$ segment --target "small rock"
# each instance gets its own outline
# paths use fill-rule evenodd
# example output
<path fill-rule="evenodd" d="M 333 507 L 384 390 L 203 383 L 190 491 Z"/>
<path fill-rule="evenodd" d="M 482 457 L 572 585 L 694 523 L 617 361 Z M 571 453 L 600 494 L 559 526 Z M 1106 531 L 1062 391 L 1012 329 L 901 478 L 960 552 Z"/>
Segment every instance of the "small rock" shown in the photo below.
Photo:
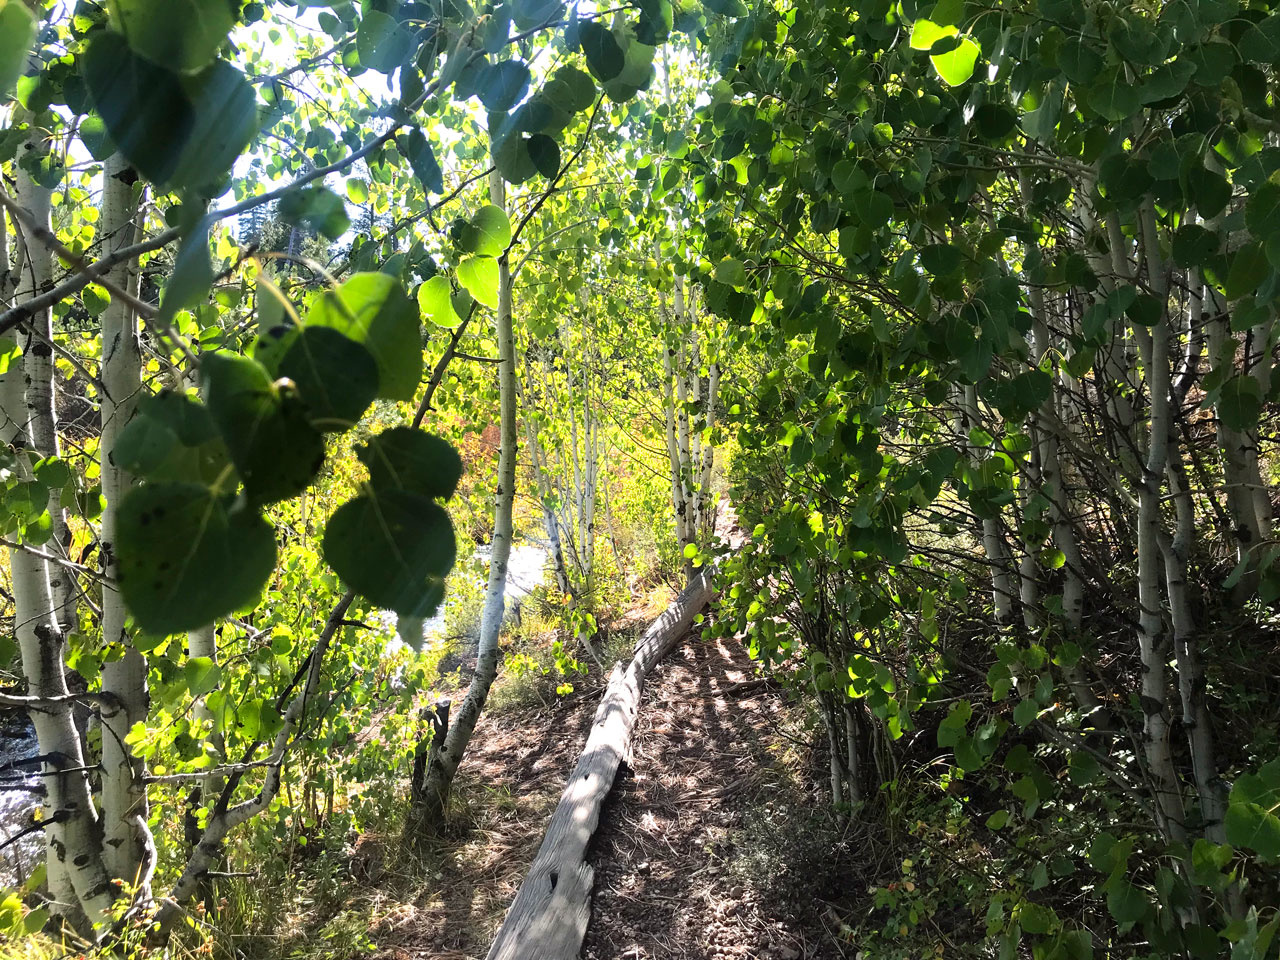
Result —
<path fill-rule="evenodd" d="M 639 874 L 643 875 L 647 875 L 651 872 L 651 867 L 650 863 L 646 861 L 639 864 L 636 869 Z"/>
<path fill-rule="evenodd" d="M 742 885 L 735 885 L 729 892 L 730 897 L 736 900 L 740 900 L 743 896 L 745 891 Z"/>
<path fill-rule="evenodd" d="M 779 951 L 780 960 L 799 960 L 801 954 L 800 950 L 792 945 L 787 944 L 782 946 Z"/>

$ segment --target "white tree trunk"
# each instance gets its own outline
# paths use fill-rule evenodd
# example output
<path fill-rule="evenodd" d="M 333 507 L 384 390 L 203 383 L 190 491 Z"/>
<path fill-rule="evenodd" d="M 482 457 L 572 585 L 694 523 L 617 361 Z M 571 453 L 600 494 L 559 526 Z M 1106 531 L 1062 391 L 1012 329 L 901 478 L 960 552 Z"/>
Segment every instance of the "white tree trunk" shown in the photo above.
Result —
<path fill-rule="evenodd" d="M 104 643 L 113 649 L 123 648 L 123 655 L 102 665 L 103 691 L 113 697 L 117 706 L 102 711 L 102 804 L 105 864 L 112 876 L 131 884 L 145 879 L 145 859 L 151 846 L 148 835 L 148 803 L 141 760 L 133 756 L 125 741 L 133 725 L 146 720 L 148 710 L 147 659 L 135 649 L 125 627 L 127 612 L 121 595 L 113 584 L 117 574 L 115 535 L 119 503 L 135 480 L 114 463 L 115 443 L 133 414 L 140 389 L 141 360 L 135 316 L 129 306 L 114 297 L 102 314 L 101 483 L 107 505 L 102 518 L 100 554 L 103 574 L 102 623 Z M 105 163 L 100 224 L 106 254 L 133 243 L 136 202 L 130 165 L 117 153 Z M 106 277 L 124 290 L 135 288 L 137 261 L 126 261 L 116 266 Z"/>
<path fill-rule="evenodd" d="M 533 466 L 543 521 L 544 531 L 547 536 L 557 588 L 567 597 L 573 596 L 561 542 L 559 521 L 552 504 L 553 494 L 540 444 L 538 427 L 533 417 L 526 418 L 526 444 Z"/>
<path fill-rule="evenodd" d="M 210 624 L 197 630 L 190 631 L 188 635 L 188 656 L 192 658 L 208 657 L 215 665 L 218 661 L 217 633 L 215 624 Z M 205 698 L 201 696 L 193 706 L 193 716 L 202 726 L 206 724 L 214 725 L 216 719 L 208 707 Z M 202 798 L 206 801 L 215 796 L 223 787 L 223 778 L 217 774 L 212 774 L 202 782 L 201 789 Z M 214 726 L 207 741 L 217 760 L 221 763 L 224 744 L 224 738 L 220 730 Z"/>
<path fill-rule="evenodd" d="M 1166 306 L 1159 321 L 1149 332 L 1137 330 L 1145 370 L 1151 413 L 1145 463 L 1139 494 L 1138 541 L 1137 545 L 1139 584 L 1139 649 L 1142 666 L 1140 701 L 1144 716 L 1144 749 L 1156 804 L 1158 826 L 1167 838 L 1180 842 L 1185 840 L 1185 816 L 1180 784 L 1171 751 L 1166 664 L 1170 653 L 1163 617 L 1162 560 L 1159 545 L 1163 530 L 1160 511 L 1165 469 L 1168 461 L 1171 408 L 1170 329 Z M 1141 212 L 1142 244 L 1147 263 L 1149 282 L 1163 292 L 1163 266 L 1159 257 L 1153 205 L 1147 199 Z"/>
<path fill-rule="evenodd" d="M 449 728 L 443 749 L 439 750 L 427 772 L 424 790 L 425 802 L 419 813 L 420 824 L 429 829 L 437 825 L 443 817 L 453 781 L 497 673 L 500 635 L 505 611 L 505 590 L 512 537 L 517 448 L 516 359 L 513 334 L 511 277 L 508 259 L 505 255 L 499 259 L 499 302 L 496 317 L 501 416 L 498 479 L 495 497 L 495 520 L 488 579 L 482 614 L 476 667 L 466 696 Z M 495 170 L 490 177 L 491 203 L 505 209 L 505 184 Z"/>
<path fill-rule="evenodd" d="M 55 399 L 55 366 L 52 348 L 52 312 L 46 309 L 32 317 L 28 325 L 35 334 L 26 345 L 26 367 L 28 378 L 26 397 L 28 430 L 34 459 L 60 456 Z M 65 633 L 78 627 L 77 596 L 78 584 L 69 567 L 51 563 L 48 568 L 49 584 L 57 626 Z M 19 300 L 42 292 L 52 285 L 53 260 L 51 251 L 35 237 L 28 237 L 25 260 L 19 279 Z M 51 191 L 33 182 L 20 167 L 16 175 L 15 200 L 41 228 L 49 231 L 51 218 Z M 69 559 L 70 536 L 65 511 L 61 505 L 62 487 L 49 487 L 48 502 L 52 535 L 43 549 L 63 559 Z"/>
<path fill-rule="evenodd" d="M 1008 623 L 1013 614 L 1014 585 L 1010 570 L 1010 554 L 999 523 L 995 518 L 983 518 L 982 523 L 982 541 L 992 579 L 993 609 L 998 623 Z M 980 416 L 975 386 L 969 385 L 961 388 L 961 408 L 964 414 L 966 436 L 970 429 L 981 426 Z M 976 460 L 984 453 L 980 447 L 970 445 L 970 453 Z"/>
<path fill-rule="evenodd" d="M 715 519 L 711 505 L 711 483 L 714 467 L 716 450 L 710 438 L 715 422 L 715 406 L 718 393 L 720 372 L 718 363 L 713 361 L 710 365 L 706 400 L 704 429 L 708 437 L 704 442 L 699 484 L 700 496 L 703 502 L 703 529 L 699 531 L 700 538 L 708 538 L 713 531 Z"/>
<path fill-rule="evenodd" d="M 41 770 L 46 792 L 43 804 L 49 889 L 54 912 L 90 934 L 87 924 L 104 922 L 116 895 L 103 864 L 96 811 L 87 774 L 84 752 L 63 668 L 65 640 L 54 605 L 48 562 L 23 548 L 8 549 L 14 601 L 14 631 L 29 696 L 37 699 L 30 711 L 42 755 L 47 757 Z M 38 414 L 52 414 L 52 357 L 47 347 L 33 338 L 6 334 L 3 340 L 24 346 L 22 357 L 11 360 L 7 372 L 0 376 L 0 445 L 14 448 L 23 477 L 30 480 L 33 455 L 41 453 L 34 441 L 37 433 L 47 440 L 52 425 L 45 421 L 37 424 Z M 48 278 L 48 256 L 29 242 L 21 251 L 17 281 L 5 283 L 20 302 L 40 290 L 40 277 Z M 19 173 L 18 203 L 39 216 L 42 201 L 46 218 L 48 195 Z M 51 316 L 46 309 L 29 318 L 30 327 L 47 335 L 51 332 Z"/>

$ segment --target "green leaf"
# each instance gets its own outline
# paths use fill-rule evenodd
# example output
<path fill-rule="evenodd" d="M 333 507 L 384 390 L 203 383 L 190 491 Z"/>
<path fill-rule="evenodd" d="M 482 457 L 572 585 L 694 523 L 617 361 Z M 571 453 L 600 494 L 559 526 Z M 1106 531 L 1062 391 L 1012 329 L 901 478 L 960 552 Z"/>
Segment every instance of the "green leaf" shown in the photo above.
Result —
<path fill-rule="evenodd" d="M 184 77 L 182 84 L 196 112 L 196 122 L 169 183 L 176 187 L 210 187 L 224 177 L 257 133 L 257 96 L 244 75 L 226 61 L 220 60 L 194 77 Z"/>
<path fill-rule="evenodd" d="M 1250 849 L 1267 859 L 1273 860 L 1280 857 L 1280 820 L 1274 807 L 1269 809 L 1258 804 L 1232 801 L 1229 805 L 1224 820 L 1227 840 L 1236 846 Z"/>
<path fill-rule="evenodd" d="M 734 258 L 726 258 L 716 265 L 714 272 L 715 280 L 739 288 L 746 285 L 746 274 L 745 267 L 741 260 Z"/>
<path fill-rule="evenodd" d="M 375 358 L 362 344 L 329 327 L 309 326 L 298 332 L 273 373 L 292 380 L 302 401 L 306 404 L 311 425 L 322 431 L 344 431 L 358 422 L 378 394 L 379 372 Z"/>
<path fill-rule="evenodd" d="M 413 170 L 414 174 L 423 185 L 425 189 L 435 193 L 443 193 L 443 172 L 435 156 L 430 143 L 420 129 L 415 127 L 407 133 L 397 136 L 396 143 L 400 151 L 408 160 Z"/>
<path fill-rule="evenodd" d="M 552 178 L 559 172 L 561 161 L 561 154 L 559 146 L 553 138 L 545 134 L 534 134 L 527 139 L 525 146 L 531 161 L 539 173 L 548 178 Z"/>
<path fill-rule="evenodd" d="M 155 63 L 179 73 L 195 72 L 207 66 L 217 55 L 234 23 L 238 5 L 224 0 L 112 0 L 110 9 L 133 50 Z"/>
<path fill-rule="evenodd" d="M 977 58 L 981 52 L 980 48 L 972 39 L 964 38 L 956 48 L 945 53 L 932 55 L 930 59 L 939 76 L 949 85 L 957 86 L 966 82 L 971 78 L 975 70 Z"/>
<path fill-rule="evenodd" d="M 1231 197 L 1231 186 L 1223 176 L 1196 163 L 1186 172 L 1188 196 L 1194 199 L 1201 217 L 1205 219 L 1212 219 L 1224 210 Z"/>
<path fill-rule="evenodd" d="M 484 256 L 496 257 L 501 255 L 511 243 L 512 229 L 508 215 L 500 208 L 493 205 L 485 205 L 478 210 L 462 233 L 460 244 L 464 252 Z"/>
<path fill-rule="evenodd" d="M 596 85 L 589 74 L 570 64 L 558 69 L 544 91 L 551 89 L 555 84 L 553 101 L 557 107 L 570 114 L 584 111 L 594 103 L 597 95 Z"/>
<path fill-rule="evenodd" d="M 519 184 L 529 180 L 539 172 L 529 149 L 530 139 L 523 136 L 512 135 L 504 138 L 495 144 L 493 151 L 494 163 L 502 177 L 510 183 Z"/>
<path fill-rule="evenodd" d="M 513 21 L 519 30 L 531 30 L 542 26 L 559 18 L 563 14 L 564 6 L 560 0 L 514 0 L 511 5 Z"/>
<path fill-rule="evenodd" d="M 524 97 L 528 90 L 531 76 L 528 66 L 521 61 L 513 59 L 486 65 L 481 69 L 476 81 L 476 87 L 479 98 L 486 109 L 493 112 L 507 112 Z"/>
<path fill-rule="evenodd" d="M 967 736 L 960 736 L 954 747 L 954 752 L 957 764 L 961 769 L 967 772 L 973 772 L 982 768 L 985 764 L 985 759 L 979 751 L 974 737 Z"/>
<path fill-rule="evenodd" d="M 1133 323 L 1140 326 L 1153 327 L 1160 322 L 1164 314 L 1164 304 L 1156 297 L 1149 294 L 1140 294 L 1133 298 L 1131 302 L 1125 307 L 1124 312 Z"/>
<path fill-rule="evenodd" d="M 357 29 L 356 48 L 360 65 L 384 74 L 392 73 L 408 60 L 413 47 L 413 36 L 405 25 L 388 14 L 374 9 L 367 9 Z"/>
<path fill-rule="evenodd" d="M 1097 77 L 1088 94 L 1088 104 L 1103 117 L 1114 122 L 1122 120 L 1137 112 L 1141 106 L 1140 88 L 1125 77 L 1122 69 L 1114 68 Z"/>
<path fill-rule="evenodd" d="M 37 482 L 48 489 L 60 489 L 71 481 L 72 473 L 67 461 L 57 456 L 53 456 L 39 459 L 33 466 L 33 471 Z"/>
<path fill-rule="evenodd" d="M 1039 711 L 1039 704 L 1034 700 L 1021 700 L 1014 709 L 1013 716 L 1014 721 L 1021 728 L 1025 728 L 1034 721 Z"/>
<path fill-rule="evenodd" d="M 453 529 L 447 513 L 428 496 L 393 488 L 358 497 L 339 508 L 327 523 L 323 543 L 325 559 L 344 582 L 375 605 L 409 617 L 429 617 L 442 597 L 441 582 L 453 566 L 456 548 Z"/>
<path fill-rule="evenodd" d="M 119 564 L 119 584 L 125 603 L 141 629 L 151 634 L 166 635 L 202 627 L 252 602 L 275 567 L 276 547 L 271 529 L 256 512 L 243 508 L 230 511 L 208 488 L 192 484 L 152 483 L 133 490 L 120 502 L 116 543 Z"/>
<path fill-rule="evenodd" d="M 1247 201 L 1246 210 L 1246 225 L 1256 239 L 1265 240 L 1280 231 L 1280 185 L 1269 179 L 1254 191 Z"/>
<path fill-rule="evenodd" d="M 295 226 L 305 226 L 315 230 L 331 240 L 336 240 L 346 232 L 350 225 L 343 201 L 334 192 L 323 186 L 310 186 L 287 192 L 278 202 L 277 210 L 282 220 L 287 224 Z"/>
<path fill-rule="evenodd" d="M 1019 912 L 1019 920 L 1024 931 L 1031 934 L 1040 935 L 1049 933 L 1059 922 L 1056 913 L 1050 907 L 1030 902 L 1023 902 Z"/>
<path fill-rule="evenodd" d="M 163 323 L 171 320 L 179 310 L 196 306 L 206 300 L 214 280 L 209 251 L 209 222 L 202 219 L 183 240 L 176 255 L 172 272 L 162 294 L 157 318 Z"/>
<path fill-rule="evenodd" d="M 1262 244 L 1255 241 L 1244 245 L 1233 255 L 1226 279 L 1224 292 L 1228 300 L 1234 300 L 1249 294 L 1254 294 L 1272 272 Z"/>
<path fill-rule="evenodd" d="M 20 928 L 23 916 L 23 905 L 21 899 L 15 894 L 7 892 L 0 902 L 0 931 L 10 936 Z"/>
<path fill-rule="evenodd" d="M 22 357 L 22 349 L 14 340 L 8 337 L 0 337 L 0 377 L 9 371 L 11 365 Z M 4 478 L 1 474 L 0 479 Z"/>
<path fill-rule="evenodd" d="M 463 471 L 463 463 L 455 449 L 446 440 L 409 427 L 395 427 L 371 438 L 368 444 L 358 449 L 357 456 L 370 472 L 370 484 L 379 494 L 384 490 L 399 489 L 433 498 L 447 499 L 453 494 Z"/>
<path fill-rule="evenodd" d="M 80 139 L 94 161 L 103 162 L 118 150 L 117 146 L 111 139 L 107 131 L 106 125 L 101 116 L 94 114 L 82 118 L 77 131 Z"/>
<path fill-rule="evenodd" d="M 378 397 L 397 400 L 413 400 L 422 374 L 422 344 L 418 310 L 396 279 L 384 273 L 357 273 L 336 288 L 324 291 L 314 302 L 306 317 L 306 324 L 331 327 L 367 348 L 377 363 L 379 375 Z"/>
<path fill-rule="evenodd" d="M 747 16 L 749 11 L 743 0 L 704 0 L 704 5 L 707 10 L 723 17 L 736 18 Z"/>
<path fill-rule="evenodd" d="M 42 931 L 47 924 L 51 916 L 50 910 L 45 907 L 37 907 L 28 911 L 22 922 L 22 933 L 27 936 L 32 936 Z"/>
<path fill-rule="evenodd" d="M 1074 785 L 1083 787 L 1093 782 L 1101 771 L 1100 765 L 1093 755 L 1084 751 L 1075 751 L 1070 755 L 1068 771 L 1069 778 Z"/>
<path fill-rule="evenodd" d="M 367 202 L 369 194 L 367 184 L 363 179 L 353 178 L 346 181 L 346 189 L 348 197 L 353 203 L 360 204 Z"/>
<path fill-rule="evenodd" d="M 324 461 L 324 442 L 319 432 L 309 423 L 304 406 L 297 396 L 273 383 L 266 369 L 257 360 L 222 352 L 202 355 L 201 370 L 209 413 L 220 432 L 245 488 L 246 497 L 254 504 L 264 504 L 293 497 L 308 488 Z"/>
<path fill-rule="evenodd" d="M 94 284 L 88 284 L 81 292 L 81 302 L 88 314 L 95 317 L 100 316 L 110 302 L 110 297 L 104 289 Z"/>
<path fill-rule="evenodd" d="M 0 7 L 0 103 L 7 98 L 23 71 L 28 53 L 34 42 L 36 33 L 36 21 L 22 0 L 5 0 Z"/>
<path fill-rule="evenodd" d="M 1150 902 L 1145 891 L 1130 882 L 1122 876 L 1116 876 L 1107 885 L 1107 904 L 1109 912 L 1118 923 L 1136 923 L 1144 919 L 1150 911 Z"/>
<path fill-rule="evenodd" d="M 1010 815 L 1008 810 L 1001 809 L 990 815 L 985 822 L 986 827 L 994 831 L 1002 829 L 1008 822 Z"/>
<path fill-rule="evenodd" d="M 120 35 L 103 31 L 93 37 L 81 60 L 86 87 L 111 139 L 137 169 L 156 184 L 173 187 L 207 187 L 222 178 L 253 137 L 257 126 L 257 98 L 242 73 L 224 61 L 217 61 L 195 75 L 179 75 L 135 54 Z"/>
<path fill-rule="evenodd" d="M 167 391 L 157 394 L 140 399 L 136 415 L 125 427 L 109 455 L 114 464 L 127 472 L 143 478 L 215 486 L 230 464 L 229 454 L 206 407 L 183 394 Z"/>
<path fill-rule="evenodd" d="M 588 21 L 581 24 L 579 33 L 580 43 L 590 72 L 598 81 L 605 82 L 612 80 L 620 74 L 626 65 L 626 59 L 622 49 L 611 31 L 595 21 Z"/>
<path fill-rule="evenodd" d="M 1173 236 L 1172 249 L 1173 259 L 1178 265 L 1187 267 L 1202 266 L 1219 251 L 1220 243 L 1219 235 L 1197 224 L 1189 224 L 1179 228 Z"/>
<path fill-rule="evenodd" d="M 188 692 L 193 699 L 202 697 L 216 688 L 221 681 L 222 670 L 210 657 L 192 657 L 187 660 L 183 667 L 183 673 Z"/>
<path fill-rule="evenodd" d="M 1218 417 L 1227 428 L 1237 431 L 1247 431 L 1256 427 L 1262 410 L 1262 393 L 1260 385 L 1253 377 L 1247 374 L 1239 374 L 1230 378 L 1222 385 L 1216 406 Z"/>
<path fill-rule="evenodd" d="M 1088 84 L 1094 80 L 1103 66 L 1103 58 L 1083 38 L 1070 37 L 1063 41 L 1058 50 L 1058 65 L 1071 83 Z"/>
<path fill-rule="evenodd" d="M 195 109 L 177 75 L 135 54 L 121 35 L 111 32 L 98 32 L 90 41 L 81 58 L 82 72 L 88 92 L 112 139 L 119 149 L 144 176 L 155 183 L 166 184 L 178 166 L 180 155 L 195 125 Z"/>
<path fill-rule="evenodd" d="M 443 275 L 436 275 L 425 282 L 418 288 L 417 301 L 420 309 L 426 317 L 439 326 L 452 329 L 457 327 L 462 319 L 455 311 L 452 304 L 452 290 L 448 278 Z"/>
<path fill-rule="evenodd" d="M 498 304 L 499 270 L 497 260 L 491 256 L 472 256 L 461 261 L 457 268 L 457 275 L 460 283 L 480 303 L 496 310 Z"/>
<path fill-rule="evenodd" d="M 963 252 L 956 246 L 949 244 L 931 244 L 920 249 L 920 262 L 925 269 L 936 276 L 947 276 L 958 271 L 963 263 Z"/>
<path fill-rule="evenodd" d="M 910 37 L 909 44 L 911 49 L 925 51 L 930 50 L 938 41 L 958 35 L 959 31 L 955 26 L 940 24 L 928 19 L 919 19 L 914 23 Z"/>

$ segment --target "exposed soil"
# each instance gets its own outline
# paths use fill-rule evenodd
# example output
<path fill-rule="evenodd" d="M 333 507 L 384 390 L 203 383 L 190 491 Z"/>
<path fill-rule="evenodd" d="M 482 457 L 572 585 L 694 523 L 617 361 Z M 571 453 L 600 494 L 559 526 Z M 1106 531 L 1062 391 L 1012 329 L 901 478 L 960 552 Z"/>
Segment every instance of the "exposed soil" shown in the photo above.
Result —
<path fill-rule="evenodd" d="M 596 878 L 583 960 L 680 960 L 684 958 L 759 958 L 763 960 L 834 960 L 848 956 L 837 943 L 838 918 L 826 905 L 852 893 L 838 866 L 849 841 L 827 817 L 817 757 L 781 689 L 756 676 L 741 643 L 689 638 L 655 668 L 646 685 L 629 763 L 622 766 L 590 851 Z M 457 960 L 483 958 L 542 840 L 544 830 L 587 735 L 603 683 L 594 675 L 571 696 L 548 707 L 485 715 L 458 776 L 456 793 L 462 808 L 451 829 L 410 876 L 370 876 L 388 896 L 371 891 L 372 935 L 379 960 Z M 665 604 L 652 597 L 647 609 L 634 609 L 616 629 L 638 632 Z M 415 861 L 392 853 L 387 863 Z"/>
<path fill-rule="evenodd" d="M 807 866 L 791 861 L 786 845 L 770 844 L 769 821 L 800 824 L 799 809 L 815 804 L 806 785 L 810 755 L 785 735 L 787 706 L 780 692 L 753 678 L 750 662 L 739 643 L 695 640 L 684 644 L 656 668 L 644 691 L 630 768 L 623 770 L 605 809 L 593 849 L 596 872 L 591 918 L 582 955 L 586 960 L 684 958 L 840 958 L 825 924 L 823 906 L 810 895 L 810 878 L 799 875 Z M 798 901 L 784 895 L 788 889 L 806 894 Z M 761 866 L 775 875 L 759 876 Z"/>
<path fill-rule="evenodd" d="M 602 688 L 584 683 L 577 692 L 547 708 L 484 715 L 459 772 L 454 794 L 460 808 L 451 820 L 450 833 L 425 853 L 413 876 L 370 876 L 386 889 L 388 908 L 379 915 L 376 897 L 370 935 L 378 947 L 377 960 L 457 960 L 484 956 L 541 842 L 543 832 L 586 737 Z M 389 864 L 411 860 L 390 853 L 386 857 Z M 405 887 L 419 889 L 415 897 L 404 898 Z"/>

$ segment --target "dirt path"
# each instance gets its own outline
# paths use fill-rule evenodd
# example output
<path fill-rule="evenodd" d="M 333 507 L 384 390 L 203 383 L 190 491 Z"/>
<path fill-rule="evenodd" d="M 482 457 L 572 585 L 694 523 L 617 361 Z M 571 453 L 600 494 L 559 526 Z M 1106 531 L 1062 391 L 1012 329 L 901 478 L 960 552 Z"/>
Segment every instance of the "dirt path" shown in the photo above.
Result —
<path fill-rule="evenodd" d="M 678 960 L 682 958 L 762 958 L 841 957 L 823 927 L 823 919 L 784 835 L 814 803 L 805 785 L 808 754 L 783 733 L 788 709 L 781 693 L 753 680 L 750 662 L 740 644 L 693 640 L 685 643 L 656 668 L 645 689 L 630 768 L 624 770 L 605 809 L 594 847 L 596 874 L 591 919 L 582 956 L 588 960 Z"/>
<path fill-rule="evenodd" d="M 823 827 L 826 802 L 797 717 L 779 689 L 754 678 L 753 667 L 741 644 L 689 638 L 656 667 L 645 688 L 630 763 L 621 770 L 591 849 L 596 876 L 583 960 L 682 960 L 686 958 L 752 958 L 786 960 L 841 958 L 824 903 L 844 893 L 832 876 L 840 840 Z M 601 689 L 588 681 L 577 694 L 546 707 L 485 715 L 458 781 L 460 807 L 449 834 L 407 875 L 377 876 L 368 908 L 378 960 L 470 960 L 483 957 L 541 841 L 549 818 L 586 737 Z"/>

